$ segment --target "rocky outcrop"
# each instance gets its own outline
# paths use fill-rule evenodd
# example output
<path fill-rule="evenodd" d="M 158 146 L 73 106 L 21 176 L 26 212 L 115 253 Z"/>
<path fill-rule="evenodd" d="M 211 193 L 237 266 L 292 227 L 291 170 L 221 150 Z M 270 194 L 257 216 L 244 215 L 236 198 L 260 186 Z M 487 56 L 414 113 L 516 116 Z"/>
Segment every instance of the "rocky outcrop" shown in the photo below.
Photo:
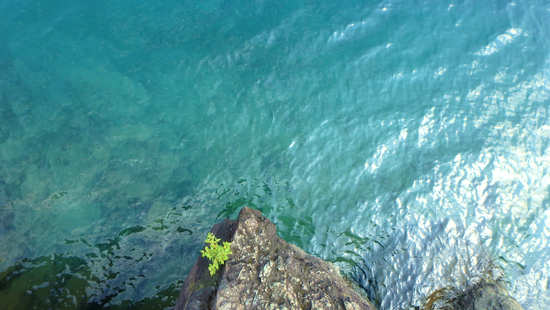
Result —
<path fill-rule="evenodd" d="M 247 309 L 375 309 L 356 292 L 348 286 L 335 266 L 320 259 L 307 254 L 302 250 L 277 236 L 276 227 L 270 220 L 262 216 L 259 211 L 244 207 L 240 212 L 237 221 L 226 220 L 214 226 L 212 232 L 223 241 L 231 241 L 232 254 L 218 273 L 212 278 L 207 270 L 209 262 L 206 258 L 200 257 L 190 272 L 183 286 L 175 310 L 189 309 Z"/>
<path fill-rule="evenodd" d="M 237 220 L 226 220 L 213 226 L 211 231 L 222 241 L 230 241 L 233 253 L 218 272 L 212 277 L 207 269 L 210 262 L 207 258 L 200 257 L 191 270 L 183 286 L 175 310 L 198 310 L 209 309 L 220 310 L 285 309 L 374 309 L 371 304 L 353 289 L 351 284 L 341 277 L 337 268 L 331 264 L 313 256 L 307 254 L 302 250 L 278 237 L 276 233 L 276 226 L 259 211 L 244 207 L 240 212 Z M 518 310 L 523 308 L 508 294 L 504 284 L 488 278 L 466 289 L 445 288 L 434 291 L 426 300 L 422 310 L 443 309 L 480 309 L 495 310 L 499 309 Z"/>

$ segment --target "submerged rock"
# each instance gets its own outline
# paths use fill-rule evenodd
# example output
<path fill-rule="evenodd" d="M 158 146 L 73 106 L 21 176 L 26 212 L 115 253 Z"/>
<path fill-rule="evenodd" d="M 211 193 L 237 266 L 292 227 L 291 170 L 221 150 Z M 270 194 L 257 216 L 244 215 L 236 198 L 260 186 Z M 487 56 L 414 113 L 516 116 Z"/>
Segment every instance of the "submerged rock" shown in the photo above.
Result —
<path fill-rule="evenodd" d="M 455 288 L 445 288 L 437 290 L 428 297 L 427 301 L 422 310 L 445 310 L 449 309 L 472 310 L 480 309 L 487 310 L 523 310 L 520 304 L 510 296 L 507 290 L 501 282 L 486 278 L 465 290 L 459 290 Z"/>
<path fill-rule="evenodd" d="M 339 309 L 374 309 L 362 296 L 349 287 L 335 266 L 318 258 L 307 254 L 302 250 L 278 237 L 276 233 L 276 226 L 259 211 L 244 207 L 240 212 L 237 221 L 227 220 L 213 226 L 212 232 L 223 241 L 231 241 L 232 254 L 219 272 L 212 277 L 208 271 L 209 260 L 200 256 L 191 270 L 182 288 L 175 309 L 179 310 L 188 309 Z"/>

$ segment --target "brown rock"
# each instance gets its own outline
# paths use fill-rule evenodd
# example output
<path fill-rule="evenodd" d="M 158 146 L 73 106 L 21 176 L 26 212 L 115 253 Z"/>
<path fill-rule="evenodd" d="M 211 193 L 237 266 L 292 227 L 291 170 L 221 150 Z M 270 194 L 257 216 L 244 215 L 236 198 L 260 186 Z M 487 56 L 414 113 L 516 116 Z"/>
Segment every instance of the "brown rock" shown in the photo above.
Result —
<path fill-rule="evenodd" d="M 207 268 L 209 261 L 201 257 L 192 269 L 183 287 L 175 309 L 247 309 L 375 309 L 356 292 L 349 287 L 333 265 L 306 253 L 297 247 L 288 243 L 276 235 L 276 227 L 270 220 L 262 216 L 260 211 L 245 207 L 240 211 L 238 221 L 227 220 L 214 226 L 212 232 L 224 241 L 223 236 L 218 234 L 221 231 L 226 231 L 232 242 L 231 247 L 233 253 L 226 262 L 219 273 L 219 278 L 210 277 Z M 231 237 L 232 229 L 236 223 L 236 229 Z M 223 225 L 232 227 L 222 229 Z M 214 232 L 215 227 L 218 232 Z"/>

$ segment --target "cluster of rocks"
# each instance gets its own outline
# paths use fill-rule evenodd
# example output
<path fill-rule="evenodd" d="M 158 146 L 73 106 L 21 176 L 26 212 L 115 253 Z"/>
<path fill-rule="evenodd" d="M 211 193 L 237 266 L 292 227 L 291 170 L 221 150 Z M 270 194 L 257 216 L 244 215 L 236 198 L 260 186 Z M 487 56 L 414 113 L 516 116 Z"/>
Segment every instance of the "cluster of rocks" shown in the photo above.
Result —
<path fill-rule="evenodd" d="M 175 310 L 211 309 L 219 310 L 226 309 L 244 310 L 255 309 L 376 309 L 373 305 L 354 289 L 354 285 L 340 275 L 337 267 L 316 257 L 307 254 L 302 250 L 278 237 L 276 233 L 276 226 L 259 211 L 244 207 L 240 212 L 237 220 L 226 219 L 212 228 L 211 232 L 223 241 L 231 242 L 232 253 L 219 272 L 212 277 L 208 270 L 209 260 L 204 257 L 199 257 L 189 274 L 181 290 Z M 510 297 L 505 289 L 497 283 L 483 282 L 462 294 L 453 294 L 451 299 L 447 290 L 431 295 L 424 306 L 425 309 L 522 309 L 518 303 Z"/>

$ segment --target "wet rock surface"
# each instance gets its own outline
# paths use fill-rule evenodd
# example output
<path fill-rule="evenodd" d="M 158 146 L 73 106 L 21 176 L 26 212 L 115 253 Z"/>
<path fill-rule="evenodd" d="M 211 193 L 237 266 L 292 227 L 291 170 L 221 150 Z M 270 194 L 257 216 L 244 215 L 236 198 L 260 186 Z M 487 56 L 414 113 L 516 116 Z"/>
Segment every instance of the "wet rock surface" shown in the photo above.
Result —
<path fill-rule="evenodd" d="M 200 256 L 183 286 L 175 309 L 323 309 L 374 309 L 369 303 L 347 285 L 335 266 L 320 259 L 307 254 L 297 247 L 288 243 L 276 235 L 276 226 L 268 219 L 262 216 L 259 211 L 244 207 L 240 212 L 237 221 L 225 220 L 213 227 L 212 232 L 223 241 L 231 241 L 232 254 L 218 274 L 211 278 L 207 268 L 210 261 Z"/>

